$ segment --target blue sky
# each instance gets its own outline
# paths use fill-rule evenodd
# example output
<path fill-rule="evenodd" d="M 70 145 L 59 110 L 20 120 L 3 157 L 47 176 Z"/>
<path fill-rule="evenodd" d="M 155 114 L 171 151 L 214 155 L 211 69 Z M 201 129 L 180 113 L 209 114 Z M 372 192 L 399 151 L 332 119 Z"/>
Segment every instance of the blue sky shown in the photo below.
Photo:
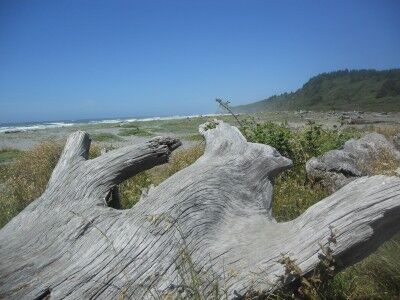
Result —
<path fill-rule="evenodd" d="M 368 68 L 383 69 L 400 67 L 400 1 L 260 1 L 252 0 L 234 1 L 188 1 L 125 1 L 79 0 L 42 1 L 0 0 L 0 122 L 162 115 L 187 114 L 216 112 L 215 97 L 228 98 L 234 105 L 255 101 L 277 93 L 296 90 L 312 76 L 322 72 L 340 69 Z"/>

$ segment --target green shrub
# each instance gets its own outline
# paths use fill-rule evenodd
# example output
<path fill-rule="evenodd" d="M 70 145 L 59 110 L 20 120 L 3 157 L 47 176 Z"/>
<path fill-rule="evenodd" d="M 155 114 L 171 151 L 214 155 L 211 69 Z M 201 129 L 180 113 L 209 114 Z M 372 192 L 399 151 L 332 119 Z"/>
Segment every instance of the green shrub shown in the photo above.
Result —
<path fill-rule="evenodd" d="M 320 125 L 310 122 L 304 127 L 297 129 L 290 128 L 287 123 L 277 124 L 272 122 L 260 123 L 255 123 L 247 122 L 241 129 L 242 132 L 249 141 L 257 143 L 267 144 L 277 149 L 282 155 L 291 159 L 295 165 L 304 165 L 311 157 L 318 156 L 330 150 L 340 148 L 348 139 L 359 136 L 358 132 L 347 130 L 340 130 L 336 127 L 332 129 L 325 129 Z"/>
<path fill-rule="evenodd" d="M 248 125 L 242 127 L 242 132 L 248 140 L 252 142 L 266 144 L 271 146 L 277 149 L 282 155 L 287 157 L 292 158 L 294 154 L 292 145 L 293 143 L 294 137 L 293 133 L 284 122 L 281 126 L 271 122 L 265 123 L 260 123 Z"/>

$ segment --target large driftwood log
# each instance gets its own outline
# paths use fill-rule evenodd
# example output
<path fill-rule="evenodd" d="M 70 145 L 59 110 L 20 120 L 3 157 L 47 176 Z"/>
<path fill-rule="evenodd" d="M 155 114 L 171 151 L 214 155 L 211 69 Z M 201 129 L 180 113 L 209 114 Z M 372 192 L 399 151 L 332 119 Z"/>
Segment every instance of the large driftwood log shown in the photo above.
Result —
<path fill-rule="evenodd" d="M 278 261 L 284 254 L 295 260 L 304 273 L 310 272 L 319 261 L 320 244 L 326 245 L 333 229 L 338 240 L 333 249 L 336 256 L 346 265 L 352 264 L 370 253 L 381 243 L 400 229 L 400 178 L 377 176 L 358 179 L 310 208 L 295 220 L 278 224 L 271 214 L 273 177 L 293 164 L 270 146 L 247 142 L 235 127 L 221 122 L 215 126 L 204 125 L 199 129 L 207 141 L 204 155 L 193 164 L 151 190 L 130 210 L 118 210 L 108 207 L 105 200 L 111 188 L 130 176 L 167 161 L 170 151 L 179 146 L 179 140 L 159 138 L 142 145 L 118 149 L 91 160 L 87 160 L 90 139 L 86 133 L 78 132 L 71 135 L 44 193 L 13 219 L 0 232 L 0 298 L 28 299 L 89 298 L 111 299 L 121 297 L 136 299 L 159 297 L 171 292 L 191 279 L 203 292 L 211 291 L 212 281 L 219 281 L 221 287 L 231 296 L 235 293 L 242 293 L 248 289 L 273 290 L 281 283 L 279 276 L 284 273 L 284 268 Z M 193 279 L 193 271 L 211 281 Z"/>

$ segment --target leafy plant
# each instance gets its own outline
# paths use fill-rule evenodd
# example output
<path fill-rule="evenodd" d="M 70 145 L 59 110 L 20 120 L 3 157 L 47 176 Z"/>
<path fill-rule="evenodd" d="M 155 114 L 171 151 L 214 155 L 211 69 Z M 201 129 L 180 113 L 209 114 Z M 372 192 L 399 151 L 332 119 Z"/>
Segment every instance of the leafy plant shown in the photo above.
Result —
<path fill-rule="evenodd" d="M 292 132 L 289 128 L 286 123 L 279 125 L 271 122 L 251 124 L 250 122 L 246 122 L 246 124 L 241 129 L 243 133 L 248 140 L 252 142 L 266 144 L 271 146 L 275 148 L 284 156 L 291 158 L 293 158 L 294 154 L 292 145 L 294 137 Z"/>
<path fill-rule="evenodd" d="M 281 155 L 292 159 L 295 166 L 300 165 L 304 166 L 305 162 L 313 156 L 318 156 L 330 150 L 340 148 L 347 140 L 358 135 L 352 131 L 339 130 L 338 128 L 326 129 L 321 126 L 310 121 L 304 128 L 296 129 L 290 128 L 286 122 L 278 124 L 272 122 L 260 123 L 255 123 L 247 121 L 241 129 L 242 132 L 249 141 L 259 143 L 270 145 L 279 151 Z"/>

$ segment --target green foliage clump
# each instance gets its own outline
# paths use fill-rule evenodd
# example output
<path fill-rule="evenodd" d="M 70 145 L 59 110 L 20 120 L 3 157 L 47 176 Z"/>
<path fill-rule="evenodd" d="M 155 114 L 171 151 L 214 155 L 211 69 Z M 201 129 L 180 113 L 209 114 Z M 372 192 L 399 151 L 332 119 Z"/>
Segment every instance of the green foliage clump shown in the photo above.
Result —
<path fill-rule="evenodd" d="M 272 122 L 265 122 L 267 123 L 248 124 L 242 127 L 242 133 L 244 134 L 248 141 L 269 145 L 277 149 L 282 155 L 287 157 L 292 158 L 294 154 L 293 150 L 292 143 L 294 136 L 293 132 L 289 128 L 287 124 L 278 125 Z"/>
<path fill-rule="evenodd" d="M 278 124 L 271 122 L 253 124 L 248 122 L 242 127 L 242 131 L 246 138 L 252 142 L 266 144 L 271 146 L 278 150 L 280 154 L 291 159 L 295 166 L 300 165 L 304 165 L 306 161 L 312 157 L 321 155 L 327 151 L 340 148 L 348 139 L 357 136 L 356 132 L 340 130 L 336 127 L 332 129 L 324 129 L 322 126 L 310 121 L 305 127 L 298 129 L 290 128 L 287 123 Z"/>
<path fill-rule="evenodd" d="M 215 129 L 218 124 L 218 122 L 216 121 L 208 121 L 210 122 L 206 122 L 205 125 L 204 130 L 206 131 L 211 129 Z"/>

